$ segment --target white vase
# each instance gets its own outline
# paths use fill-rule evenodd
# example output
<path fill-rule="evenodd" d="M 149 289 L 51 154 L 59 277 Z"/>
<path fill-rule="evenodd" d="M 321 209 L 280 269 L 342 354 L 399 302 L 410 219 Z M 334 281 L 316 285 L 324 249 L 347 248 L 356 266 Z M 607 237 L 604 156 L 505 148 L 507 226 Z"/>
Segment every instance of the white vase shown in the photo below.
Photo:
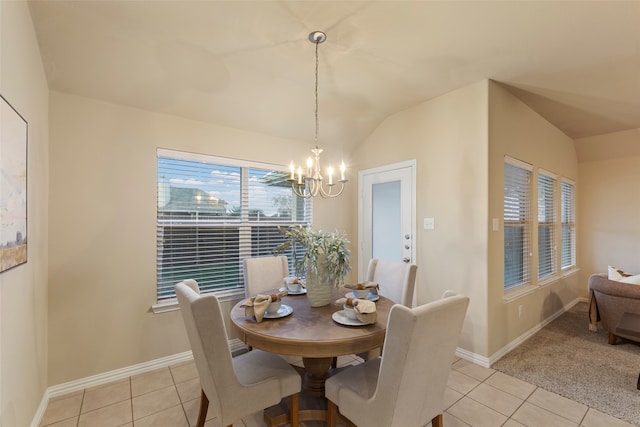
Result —
<path fill-rule="evenodd" d="M 311 268 L 307 267 L 306 281 L 307 297 L 311 306 L 314 307 L 319 307 L 327 305 L 332 302 L 332 298 L 334 286 L 334 283 L 325 280 L 326 274 L 324 274 L 324 266 L 323 268 L 324 255 L 319 255 L 317 260 L 318 262 L 318 272 L 314 273 Z"/>

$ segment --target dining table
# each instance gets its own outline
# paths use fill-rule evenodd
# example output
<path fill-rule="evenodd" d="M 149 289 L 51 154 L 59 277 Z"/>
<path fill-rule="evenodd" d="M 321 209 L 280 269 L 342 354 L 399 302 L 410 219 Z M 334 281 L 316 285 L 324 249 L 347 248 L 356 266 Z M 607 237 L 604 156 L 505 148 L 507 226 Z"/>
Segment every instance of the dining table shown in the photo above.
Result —
<path fill-rule="evenodd" d="M 366 353 L 382 347 L 384 342 L 388 315 L 394 302 L 380 295 L 369 294 L 368 299 L 375 300 L 377 316 L 375 323 L 363 324 L 356 320 L 350 320 L 343 315 L 343 306 L 333 303 L 320 307 L 312 307 L 304 293 L 296 295 L 290 294 L 282 297 L 282 305 L 278 315 L 266 318 L 259 322 L 252 316 L 246 316 L 242 300 L 231 309 L 230 316 L 231 324 L 239 337 L 247 346 L 282 355 L 302 357 L 303 368 L 300 372 L 303 377 L 299 411 L 300 421 L 313 420 L 326 420 L 326 400 L 324 396 L 324 385 L 327 378 L 335 371 L 332 367 L 332 360 L 338 356 Z M 288 423 L 287 407 L 277 406 L 265 410 L 265 422 L 271 427 Z M 352 290 L 340 286 L 333 291 L 332 301 L 336 301 Z"/>

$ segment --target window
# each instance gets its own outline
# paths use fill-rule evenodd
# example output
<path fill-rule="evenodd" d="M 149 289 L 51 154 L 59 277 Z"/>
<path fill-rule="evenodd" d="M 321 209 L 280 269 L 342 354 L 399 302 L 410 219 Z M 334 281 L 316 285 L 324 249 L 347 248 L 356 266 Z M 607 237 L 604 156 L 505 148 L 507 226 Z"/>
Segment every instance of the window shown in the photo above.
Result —
<path fill-rule="evenodd" d="M 557 225 L 556 202 L 556 176 L 539 168 L 538 173 L 538 268 L 538 278 L 539 280 L 553 276 L 557 272 L 556 249 L 556 229 Z"/>
<path fill-rule="evenodd" d="M 157 160 L 157 298 L 158 302 L 176 297 L 172 288 L 177 282 L 189 278 L 197 279 L 202 292 L 223 291 L 244 291 L 244 280 L 242 274 L 242 259 L 255 256 L 270 255 L 275 247 L 286 239 L 277 228 L 311 223 L 312 208 L 311 201 L 297 197 L 292 192 L 285 167 L 159 149 Z M 287 254 L 292 265 L 293 261 L 291 254 Z"/>
<path fill-rule="evenodd" d="M 575 196 L 574 191 L 575 187 L 573 182 L 567 179 L 563 179 L 561 183 L 561 213 L 562 235 L 561 269 L 573 268 L 576 264 L 576 252 L 575 215 Z"/>
<path fill-rule="evenodd" d="M 508 290 L 529 283 L 530 257 L 531 253 L 530 208 L 530 197 L 531 165 L 506 157 L 504 175 L 504 289 Z"/>

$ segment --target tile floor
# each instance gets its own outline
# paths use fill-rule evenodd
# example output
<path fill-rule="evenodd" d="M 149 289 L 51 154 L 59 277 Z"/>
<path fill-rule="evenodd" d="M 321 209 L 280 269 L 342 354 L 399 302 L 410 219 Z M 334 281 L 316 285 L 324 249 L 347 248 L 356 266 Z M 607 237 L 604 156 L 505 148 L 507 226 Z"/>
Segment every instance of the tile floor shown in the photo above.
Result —
<path fill-rule="evenodd" d="M 140 427 L 144 426 L 163 427 L 187 427 L 195 425 L 199 406 L 200 386 L 194 362 L 185 362 L 176 365 L 51 399 L 40 426 L 53 427 Z M 501 426 L 510 427 L 567 426 L 598 427 L 622 427 L 631 425 L 581 404 L 567 399 L 497 371 L 478 366 L 461 359 L 455 358 L 445 395 L 446 410 L 443 423 L 447 427 L 490 427 Z M 262 419 L 262 413 L 258 412 L 234 424 L 234 427 L 260 427 L 265 425 Z M 340 357 L 339 367 L 362 362 L 356 357 Z M 301 360 L 291 359 L 290 363 L 301 366 Z M 209 418 L 205 426 L 212 426 L 213 422 Z"/>

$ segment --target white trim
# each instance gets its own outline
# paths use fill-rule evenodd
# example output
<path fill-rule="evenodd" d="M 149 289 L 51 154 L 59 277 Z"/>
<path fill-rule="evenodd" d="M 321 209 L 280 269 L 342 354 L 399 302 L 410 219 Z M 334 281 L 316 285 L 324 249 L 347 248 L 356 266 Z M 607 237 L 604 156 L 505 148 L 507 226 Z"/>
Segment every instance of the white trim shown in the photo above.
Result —
<path fill-rule="evenodd" d="M 39 427 L 47 407 L 50 399 L 56 397 L 68 394 L 88 388 L 103 385 L 121 379 L 151 371 L 157 369 L 167 367 L 179 363 L 193 360 L 193 356 L 191 351 L 184 352 L 126 367 L 72 381 L 47 388 L 44 393 L 42 399 L 31 424 L 31 427 Z M 239 338 L 229 339 L 229 346 L 232 353 L 247 349 L 246 345 Z"/>
<path fill-rule="evenodd" d="M 569 184 L 574 186 L 575 188 L 576 182 L 576 181 L 570 178 L 566 177 L 562 176 L 564 177 L 561 177 L 561 181 Z"/>
<path fill-rule="evenodd" d="M 512 165 L 529 171 L 532 172 L 534 168 L 532 164 L 516 159 L 507 155 L 504 156 L 504 161 L 507 163 Z"/>
<path fill-rule="evenodd" d="M 551 178 L 555 181 L 557 181 L 559 175 L 542 168 L 538 168 L 538 173 L 539 175 L 543 175 L 547 177 Z"/>
<path fill-rule="evenodd" d="M 468 361 L 479 365 L 486 368 L 490 368 L 490 361 L 487 357 L 476 354 L 469 351 L 461 348 L 457 348 L 455 354 L 457 356 Z"/>
<path fill-rule="evenodd" d="M 530 294 L 534 292 L 538 289 L 538 286 L 533 284 L 529 284 L 525 285 L 521 285 L 508 290 L 504 291 L 503 299 L 503 303 L 508 303 L 513 301 L 517 299 Z"/>
<path fill-rule="evenodd" d="M 582 302 L 588 302 L 589 299 L 578 297 L 558 311 L 524 333 L 490 356 L 488 360 L 490 366 L 495 363 L 511 351 L 538 332 L 544 327 L 579 303 Z"/>

